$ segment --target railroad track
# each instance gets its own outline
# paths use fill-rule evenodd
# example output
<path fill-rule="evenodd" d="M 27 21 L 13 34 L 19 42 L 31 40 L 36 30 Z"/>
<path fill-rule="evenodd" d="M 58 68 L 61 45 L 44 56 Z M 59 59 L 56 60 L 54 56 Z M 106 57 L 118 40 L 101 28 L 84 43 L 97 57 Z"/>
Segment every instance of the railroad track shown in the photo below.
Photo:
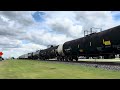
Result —
<path fill-rule="evenodd" d="M 66 62 L 68 61 L 64 61 L 50 60 L 46 60 L 44 61 L 51 62 L 56 62 L 68 64 L 78 65 L 91 66 L 97 68 L 102 68 L 108 70 L 115 70 L 120 71 L 120 62 L 102 62 L 98 61 L 100 62 L 94 61 L 76 61 L 78 62 L 74 61 L 70 61 Z M 43 60 L 42 59 L 42 61 L 43 61 Z"/>
<path fill-rule="evenodd" d="M 78 62 L 74 61 L 58 61 L 54 59 L 55 60 L 44 60 L 47 61 L 52 61 L 50 62 L 54 61 L 52 62 L 58 62 L 71 63 L 82 63 L 95 64 L 108 65 L 119 65 L 120 67 L 120 62 L 115 62 L 111 61 L 107 62 L 103 61 L 105 62 L 99 61 L 76 61 Z M 42 61 L 44 61 L 43 59 Z"/>

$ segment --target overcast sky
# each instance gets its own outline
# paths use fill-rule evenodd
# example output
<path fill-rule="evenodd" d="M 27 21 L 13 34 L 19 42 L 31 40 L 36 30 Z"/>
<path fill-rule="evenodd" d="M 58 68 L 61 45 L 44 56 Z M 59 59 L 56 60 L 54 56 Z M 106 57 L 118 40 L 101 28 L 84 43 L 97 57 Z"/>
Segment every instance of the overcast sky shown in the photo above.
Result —
<path fill-rule="evenodd" d="M 115 12 L 109 11 L 0 11 L 0 52 L 1 50 L 4 54 L 3 57 L 6 58 L 11 57 L 15 57 L 15 58 L 21 55 L 26 53 L 35 51 L 39 49 L 44 49 L 48 45 L 54 44 L 55 45 L 61 44 L 67 41 L 78 38 L 83 37 L 84 33 L 82 32 L 85 30 L 89 30 L 91 27 L 102 28 L 102 30 L 104 30 L 115 26 L 120 25 L 120 12 L 118 11 L 113 11 Z"/>

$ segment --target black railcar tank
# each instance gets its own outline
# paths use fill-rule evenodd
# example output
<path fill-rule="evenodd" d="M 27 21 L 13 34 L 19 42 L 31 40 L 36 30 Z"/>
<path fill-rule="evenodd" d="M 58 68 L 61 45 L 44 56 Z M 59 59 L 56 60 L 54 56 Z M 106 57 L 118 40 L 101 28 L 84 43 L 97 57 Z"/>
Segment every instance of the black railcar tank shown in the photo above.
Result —
<path fill-rule="evenodd" d="M 118 27 L 115 27 L 105 30 L 101 32 L 95 33 L 90 34 L 84 37 L 69 41 L 68 41 L 61 45 L 59 45 L 58 50 L 59 55 L 61 55 L 62 59 L 66 59 L 66 61 L 70 59 L 71 60 L 76 59 L 74 60 L 78 60 L 78 57 L 81 56 L 86 56 L 86 58 L 92 57 L 96 57 L 99 58 L 101 56 L 106 59 L 110 58 L 114 58 L 115 56 L 115 54 L 119 54 L 120 52 L 120 26 L 116 26 Z"/>

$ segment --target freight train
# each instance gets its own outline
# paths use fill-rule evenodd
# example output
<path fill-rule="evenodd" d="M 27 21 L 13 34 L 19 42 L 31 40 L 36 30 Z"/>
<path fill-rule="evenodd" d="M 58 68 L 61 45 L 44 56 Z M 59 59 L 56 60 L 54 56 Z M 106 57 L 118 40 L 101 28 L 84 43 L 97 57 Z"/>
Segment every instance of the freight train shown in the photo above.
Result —
<path fill-rule="evenodd" d="M 115 55 L 120 54 L 120 25 L 100 32 L 94 33 L 89 34 L 84 37 L 69 41 L 66 42 L 62 44 L 54 46 L 52 46 L 46 49 L 36 51 L 36 52 L 26 54 L 19 57 L 19 59 L 36 59 L 45 60 L 50 59 L 57 58 L 57 60 L 62 61 L 71 61 L 75 60 L 78 61 L 78 58 L 81 56 L 83 56 L 87 58 L 88 60 L 90 57 L 95 58 L 99 58 L 101 57 L 105 59 L 115 58 Z"/>

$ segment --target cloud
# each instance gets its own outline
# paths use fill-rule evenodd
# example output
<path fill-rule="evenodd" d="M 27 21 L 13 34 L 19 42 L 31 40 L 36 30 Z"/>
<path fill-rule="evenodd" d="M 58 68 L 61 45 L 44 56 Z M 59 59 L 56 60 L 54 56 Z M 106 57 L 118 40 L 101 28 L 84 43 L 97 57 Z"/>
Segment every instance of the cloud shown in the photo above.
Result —
<path fill-rule="evenodd" d="M 64 11 L 58 11 L 60 12 L 54 11 L 56 12 L 46 12 L 47 14 L 45 15 L 49 17 L 46 17 L 46 21 L 45 24 L 46 24 L 55 32 L 59 33 L 64 34 L 69 37 L 71 37 L 75 39 L 76 38 L 82 37 L 84 33 L 84 30 L 91 30 L 89 29 L 93 27 L 96 28 L 102 28 L 102 30 L 103 30 L 116 26 L 120 24 L 120 21 L 116 21 L 113 16 L 113 12 L 112 14 L 111 11 L 72 11 L 68 12 Z M 97 29 L 93 29 L 93 30 L 99 32 L 97 31 L 101 31 Z M 114 12 L 118 14 L 116 15 L 119 15 L 119 12 Z"/>
<path fill-rule="evenodd" d="M 23 43 L 22 44 L 22 40 L 19 39 L 23 36 L 23 33 L 24 35 L 27 31 L 27 29 L 28 27 L 33 25 L 34 23 L 34 21 L 31 15 L 32 12 L 25 12 L 9 11 L 0 11 L 0 40 L 1 38 L 0 45 L 0 50 L 4 52 L 4 55 L 2 56 L 8 57 L 8 55 L 10 55 L 5 53 L 9 53 L 16 48 L 16 49 L 20 48 Z M 16 52 L 17 54 L 17 49 Z M 15 55 L 15 52 L 14 53 Z"/>
<path fill-rule="evenodd" d="M 30 11 L 25 12 L 27 11 L 2 11 L 1 10 L 0 15 L 4 16 L 4 18 L 7 18 L 9 22 L 12 21 L 16 22 L 15 23 L 15 25 L 20 24 L 19 26 L 24 26 L 25 27 L 30 25 L 33 24 L 33 19 L 31 14 L 33 13 Z"/>
<path fill-rule="evenodd" d="M 28 26 L 32 26 L 34 24 L 34 20 L 33 20 L 31 15 L 30 12 L 24 12 L 26 11 L 22 12 L 10 11 L 1 11 L 0 14 L 0 35 L 5 36 L 9 36 L 14 38 L 14 36 L 17 37 L 15 36 L 19 36 L 27 31 L 26 29 Z"/>
<path fill-rule="evenodd" d="M 52 33 L 43 29 L 39 30 L 34 30 L 27 33 L 26 32 L 26 36 L 23 37 L 24 39 L 37 44 L 42 45 L 48 46 L 49 45 L 59 45 L 57 44 L 65 43 L 63 42 L 73 39 L 70 37 L 65 36 L 67 35 L 55 33 L 52 32 Z"/>
<path fill-rule="evenodd" d="M 48 25 L 49 25 L 51 29 L 59 33 L 65 34 L 69 37 L 79 37 L 79 35 L 80 35 L 82 30 L 82 26 L 80 25 L 75 24 L 73 21 L 68 18 L 56 18 L 52 20 L 51 19 L 46 22 L 47 24 Z"/>
<path fill-rule="evenodd" d="M 47 45 L 56 45 L 61 44 L 67 41 L 78 38 L 82 37 L 84 33 L 83 32 L 84 30 L 88 30 L 92 27 L 101 28 L 104 30 L 118 25 L 120 24 L 120 21 L 114 18 L 119 18 L 120 12 L 102 11 L 41 11 L 16 11 L 0 11 L 0 39 L 1 37 L 0 46 L 0 50 L 3 51 L 4 55 L 4 57 L 8 57 L 12 56 L 17 57 L 20 55 L 30 52 L 35 51 L 38 49 L 42 49 L 47 47 Z"/>
<path fill-rule="evenodd" d="M 0 48 L 15 48 L 20 46 L 22 42 L 20 40 L 8 38 L 6 37 L 0 36 L 1 39 L 0 44 Z"/>
<path fill-rule="evenodd" d="M 83 27 L 83 28 L 88 30 L 92 27 L 101 28 L 104 30 L 115 26 L 119 24 L 117 21 L 114 21 L 112 14 L 110 11 L 90 11 L 92 12 L 86 11 L 87 12 L 81 11 L 77 11 L 79 12 L 74 12 L 76 15 L 75 19 L 80 22 L 80 23 Z"/>

